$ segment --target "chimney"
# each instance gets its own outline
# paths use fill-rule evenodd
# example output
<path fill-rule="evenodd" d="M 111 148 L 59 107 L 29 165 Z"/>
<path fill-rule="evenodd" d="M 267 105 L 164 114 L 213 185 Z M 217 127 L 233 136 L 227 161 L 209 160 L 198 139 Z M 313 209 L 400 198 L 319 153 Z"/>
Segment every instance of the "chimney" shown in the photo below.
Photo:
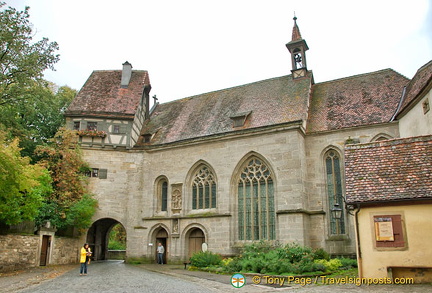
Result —
<path fill-rule="evenodd" d="M 123 67 L 121 81 L 121 88 L 127 88 L 131 78 L 132 72 L 132 65 L 127 61 L 121 65 L 123 65 Z"/>

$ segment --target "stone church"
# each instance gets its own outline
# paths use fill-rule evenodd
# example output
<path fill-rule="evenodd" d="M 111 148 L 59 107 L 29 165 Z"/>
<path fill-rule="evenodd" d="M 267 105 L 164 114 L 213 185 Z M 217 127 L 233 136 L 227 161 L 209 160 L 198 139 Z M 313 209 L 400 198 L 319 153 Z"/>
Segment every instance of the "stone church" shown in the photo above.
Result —
<path fill-rule="evenodd" d="M 345 209 L 344 147 L 348 144 L 370 142 L 400 137 L 398 123 L 395 118 L 404 88 L 411 81 L 391 68 L 315 84 L 313 74 L 307 65 L 307 45 L 294 18 L 292 38 L 286 45 L 291 62 L 291 70 L 287 69 L 287 75 L 202 94 L 166 103 L 151 103 L 149 72 L 142 70 L 132 70 L 132 64 L 125 62 L 122 70 L 101 70 L 92 73 L 66 112 L 68 128 L 76 130 L 86 160 L 92 169 L 89 186 L 99 201 L 99 206 L 85 240 L 92 245 L 97 259 L 105 259 L 107 254 L 107 234 L 114 225 L 120 223 L 127 231 L 127 256 L 155 260 L 156 243 L 160 242 L 166 247 L 166 262 L 177 262 L 188 259 L 191 254 L 204 248 L 223 255 L 235 255 L 244 244 L 262 240 L 284 243 L 294 242 L 316 248 L 322 248 L 334 255 L 355 255 L 354 221 Z M 342 209 L 342 217 L 333 218 L 334 209 Z"/>

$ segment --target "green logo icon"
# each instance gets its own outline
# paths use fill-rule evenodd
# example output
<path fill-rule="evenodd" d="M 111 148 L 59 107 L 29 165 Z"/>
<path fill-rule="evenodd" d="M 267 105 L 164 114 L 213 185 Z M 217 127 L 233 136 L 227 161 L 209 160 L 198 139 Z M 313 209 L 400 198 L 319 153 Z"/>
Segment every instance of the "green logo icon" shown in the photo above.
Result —
<path fill-rule="evenodd" d="M 246 280 L 244 276 L 242 274 L 236 273 L 238 274 L 234 274 L 231 278 L 231 282 L 232 286 L 236 288 L 240 288 L 244 286 L 246 284 Z"/>

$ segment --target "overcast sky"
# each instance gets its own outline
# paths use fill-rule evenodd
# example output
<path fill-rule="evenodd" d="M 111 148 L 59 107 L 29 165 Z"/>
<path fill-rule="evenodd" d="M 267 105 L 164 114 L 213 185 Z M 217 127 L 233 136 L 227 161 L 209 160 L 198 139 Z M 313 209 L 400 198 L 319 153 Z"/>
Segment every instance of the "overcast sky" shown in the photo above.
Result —
<path fill-rule="evenodd" d="M 148 70 L 152 87 L 151 95 L 156 95 L 161 103 L 168 101 L 275 77 L 291 74 L 290 54 L 284 45 L 291 40 L 294 10 L 301 34 L 310 48 L 306 53 L 308 69 L 313 70 L 316 83 L 388 68 L 393 69 L 409 78 L 413 77 L 418 68 L 432 59 L 432 0 L 363 0 L 359 1 L 307 0 L 298 1 L 284 0 L 248 1 L 238 0 L 172 0 L 135 0 L 108 1 L 90 0 L 6 0 L 7 5 L 21 10 L 26 6 L 30 6 L 30 19 L 36 33 L 35 40 L 47 37 L 60 45 L 60 60 L 56 65 L 56 72 L 46 71 L 45 78 L 61 86 L 65 84 L 79 91 L 93 70 L 104 70 L 121 69 L 124 62 L 129 61 L 135 70 Z"/>

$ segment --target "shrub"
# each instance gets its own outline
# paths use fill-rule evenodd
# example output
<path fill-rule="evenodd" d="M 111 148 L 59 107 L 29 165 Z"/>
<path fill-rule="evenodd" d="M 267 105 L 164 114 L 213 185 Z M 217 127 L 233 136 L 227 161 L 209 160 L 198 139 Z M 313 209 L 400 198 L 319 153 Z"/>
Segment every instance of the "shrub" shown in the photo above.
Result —
<path fill-rule="evenodd" d="M 240 272 L 242 269 L 242 264 L 240 259 L 238 258 L 234 258 L 234 259 L 225 265 L 224 271 L 229 272 Z"/>
<path fill-rule="evenodd" d="M 327 272 L 328 271 L 334 271 L 341 267 L 342 265 L 340 259 L 336 258 L 328 261 L 323 259 L 319 260 L 316 260 L 313 262 L 324 265 Z"/>
<path fill-rule="evenodd" d="M 300 262 L 304 257 L 311 256 L 312 258 L 312 250 L 310 247 L 304 246 L 300 246 L 299 244 L 293 243 L 291 244 L 286 244 L 284 248 L 281 251 L 280 249 L 279 258 L 287 259 L 292 263 Z"/>
<path fill-rule="evenodd" d="M 339 259 L 341 263 L 341 268 L 346 269 L 355 268 L 357 267 L 357 263 L 356 259 L 344 258 L 339 258 Z"/>
<path fill-rule="evenodd" d="M 213 253 L 209 251 L 205 251 L 207 252 L 200 252 L 196 253 L 190 258 L 191 264 L 191 265 L 199 268 L 203 268 L 207 267 L 220 265 L 222 261 L 222 257 L 218 254 Z"/>
<path fill-rule="evenodd" d="M 318 249 L 317 249 L 313 251 L 314 259 L 321 259 L 330 260 L 330 256 L 324 249 L 320 248 Z"/>

